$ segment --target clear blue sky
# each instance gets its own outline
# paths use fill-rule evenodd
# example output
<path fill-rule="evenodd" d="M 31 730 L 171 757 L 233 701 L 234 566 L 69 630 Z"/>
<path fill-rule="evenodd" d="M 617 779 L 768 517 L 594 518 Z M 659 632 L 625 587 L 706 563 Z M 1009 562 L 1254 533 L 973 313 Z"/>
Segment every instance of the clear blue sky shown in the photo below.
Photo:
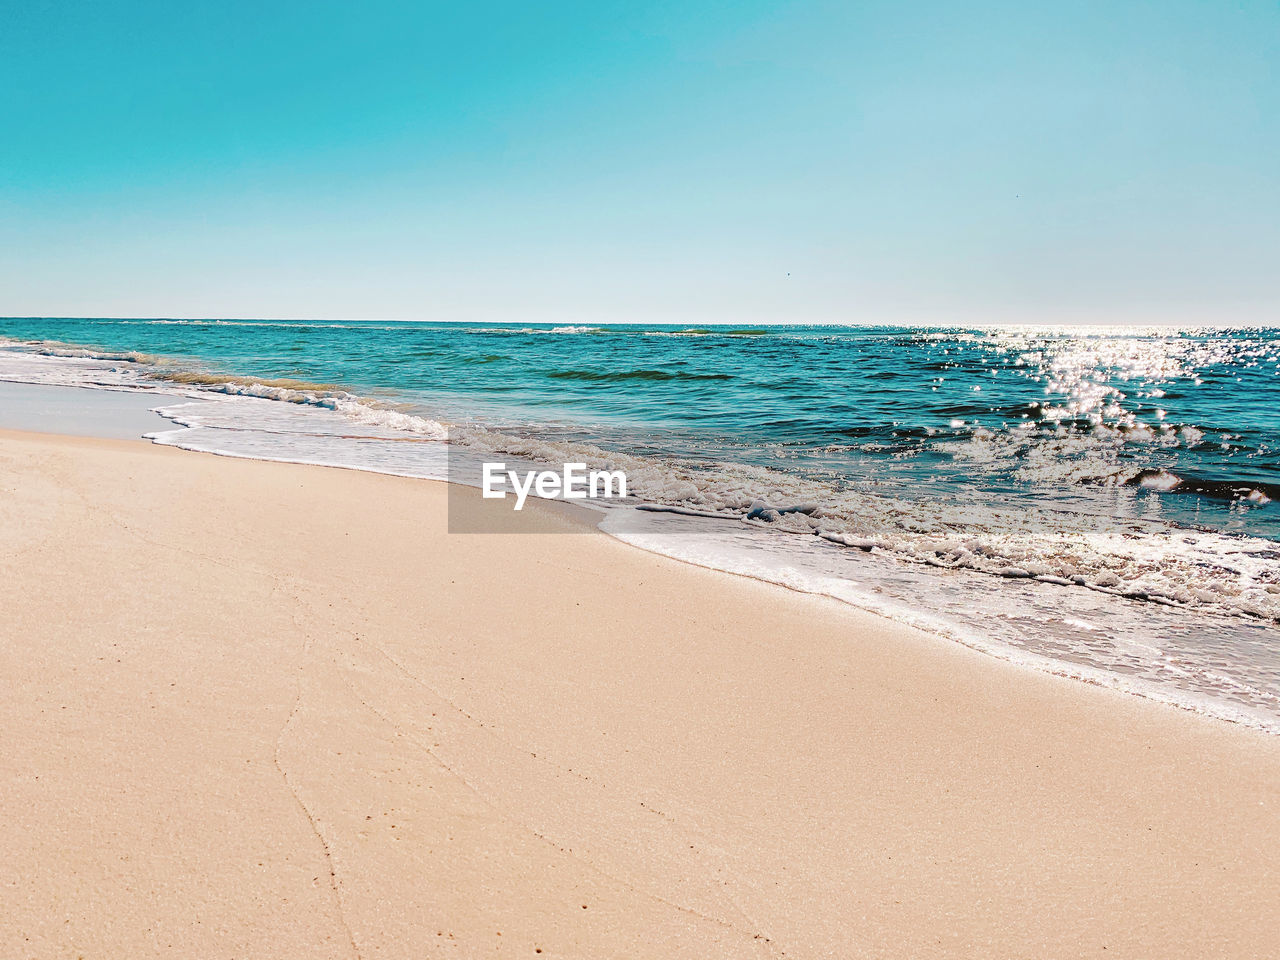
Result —
<path fill-rule="evenodd" d="M 105 2 L 0 1 L 0 315 L 286 316 L 586 322 L 1280 321 L 1280 4 L 1268 2 L 931 3 L 593 2 L 555 3 Z"/>

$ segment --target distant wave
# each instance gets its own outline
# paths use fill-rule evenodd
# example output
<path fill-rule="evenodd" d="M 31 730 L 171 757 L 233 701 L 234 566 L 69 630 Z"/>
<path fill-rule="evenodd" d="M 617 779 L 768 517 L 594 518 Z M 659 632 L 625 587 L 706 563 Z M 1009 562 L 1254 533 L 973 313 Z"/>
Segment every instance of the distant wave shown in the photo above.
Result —
<path fill-rule="evenodd" d="M 576 325 L 568 325 L 549 327 L 512 327 L 496 325 L 470 328 L 470 332 L 509 334 L 546 334 L 550 335 L 589 334 L 595 334 L 609 332 L 606 328 L 596 326 Z"/>
<path fill-rule="evenodd" d="M 631 380 L 650 381 L 724 381 L 734 379 L 730 374 L 702 374 L 650 369 L 637 369 L 617 372 L 581 370 L 565 370 L 548 373 L 547 376 L 554 379 L 590 381 L 627 381 Z"/>
<path fill-rule="evenodd" d="M 654 337 L 701 337 L 714 335 L 714 331 L 708 328 L 688 328 L 679 330 L 646 330 L 642 331 L 643 335 Z"/>
<path fill-rule="evenodd" d="M 673 328 L 664 325 L 654 326 L 623 324 L 606 324 L 604 325 L 516 326 L 496 325 L 467 327 L 467 332 L 491 334 L 546 335 L 569 335 L 573 334 L 624 337 L 785 337 L 793 339 L 803 339 L 827 335 L 818 331 L 803 333 L 804 328 L 738 328 L 727 326 L 719 328 L 703 327 Z"/>

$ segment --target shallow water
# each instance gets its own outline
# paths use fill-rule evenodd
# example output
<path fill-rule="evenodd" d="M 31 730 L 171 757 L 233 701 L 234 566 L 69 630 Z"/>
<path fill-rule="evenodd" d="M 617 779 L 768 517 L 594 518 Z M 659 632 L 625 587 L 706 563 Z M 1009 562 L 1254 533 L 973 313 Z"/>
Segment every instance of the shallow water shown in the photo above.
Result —
<path fill-rule="evenodd" d="M 605 528 L 660 551 L 834 595 L 997 653 L 1280 730 L 1280 338 L 1274 330 L 1001 329 L 576 327 L 255 321 L 0 320 L 0 378 L 166 391 L 162 412 L 181 426 L 160 441 L 251 456 L 340 464 L 418 476 L 445 476 L 447 434 L 455 451 L 624 468 L 635 496 L 628 509 L 611 511 Z"/>
<path fill-rule="evenodd" d="M 133 393 L 112 393 L 80 387 L 59 387 L 42 384 L 36 385 L 0 381 L 0 429 L 26 430 L 67 435 L 119 439 L 135 439 L 147 433 L 169 428 L 170 422 L 150 410 L 154 403 Z"/>

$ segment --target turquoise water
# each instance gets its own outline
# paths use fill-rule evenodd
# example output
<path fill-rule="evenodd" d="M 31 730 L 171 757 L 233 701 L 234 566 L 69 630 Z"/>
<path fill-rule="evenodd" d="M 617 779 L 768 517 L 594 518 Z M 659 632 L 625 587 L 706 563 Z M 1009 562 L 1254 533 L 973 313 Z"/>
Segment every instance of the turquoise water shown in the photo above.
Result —
<path fill-rule="evenodd" d="M 891 484 L 919 496 L 946 496 L 957 488 L 1132 513 L 1152 504 L 1175 522 L 1280 539 L 1280 334 L 1273 330 L 1065 332 L 1061 331 L 803 327 L 689 329 L 677 327 L 564 328 L 453 324 L 3 319 L 0 337 L 81 344 L 108 351 L 137 351 L 239 376 L 291 379 L 338 386 L 353 393 L 402 401 L 439 420 L 488 423 L 536 437 L 587 440 L 635 454 L 742 462 L 839 481 Z M 1132 487 L 1134 496 L 1118 500 L 1098 488 Z"/>
<path fill-rule="evenodd" d="M 418 476 L 449 476 L 444 448 L 556 463 L 572 459 L 628 471 L 634 511 L 609 519 L 619 535 L 667 553 L 833 595 L 993 650 L 1280 730 L 1280 333 L 1271 329 L 1135 329 L 601 326 L 0 318 L 0 378 L 150 391 L 176 428 L 156 439 L 193 449 L 359 467 Z"/>

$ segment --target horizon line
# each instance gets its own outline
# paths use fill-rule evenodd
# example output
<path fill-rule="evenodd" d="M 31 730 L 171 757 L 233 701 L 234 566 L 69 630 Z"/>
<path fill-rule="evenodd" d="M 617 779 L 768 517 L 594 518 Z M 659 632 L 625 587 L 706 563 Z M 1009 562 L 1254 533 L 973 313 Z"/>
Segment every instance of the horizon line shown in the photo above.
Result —
<path fill-rule="evenodd" d="M 430 324 L 447 325 L 548 327 L 587 331 L 599 327 L 670 327 L 692 330 L 720 327 L 729 328 L 802 328 L 807 327 L 980 329 L 1038 327 L 1049 328 L 1111 328 L 1179 330 L 1214 329 L 1232 330 L 1249 329 L 1271 329 L 1280 327 L 1280 317 L 1273 321 L 1248 320 L 1213 322 L 1172 322 L 1092 320 L 955 321 L 923 320 L 910 322 L 898 321 L 800 321 L 734 322 L 714 319 L 698 323 L 674 321 L 639 322 L 618 320 L 578 321 L 437 319 L 321 317 L 289 316 L 103 316 L 81 315 L 29 315 L 0 315 L 0 320 L 76 321 L 81 320 L 192 323 Z"/>

